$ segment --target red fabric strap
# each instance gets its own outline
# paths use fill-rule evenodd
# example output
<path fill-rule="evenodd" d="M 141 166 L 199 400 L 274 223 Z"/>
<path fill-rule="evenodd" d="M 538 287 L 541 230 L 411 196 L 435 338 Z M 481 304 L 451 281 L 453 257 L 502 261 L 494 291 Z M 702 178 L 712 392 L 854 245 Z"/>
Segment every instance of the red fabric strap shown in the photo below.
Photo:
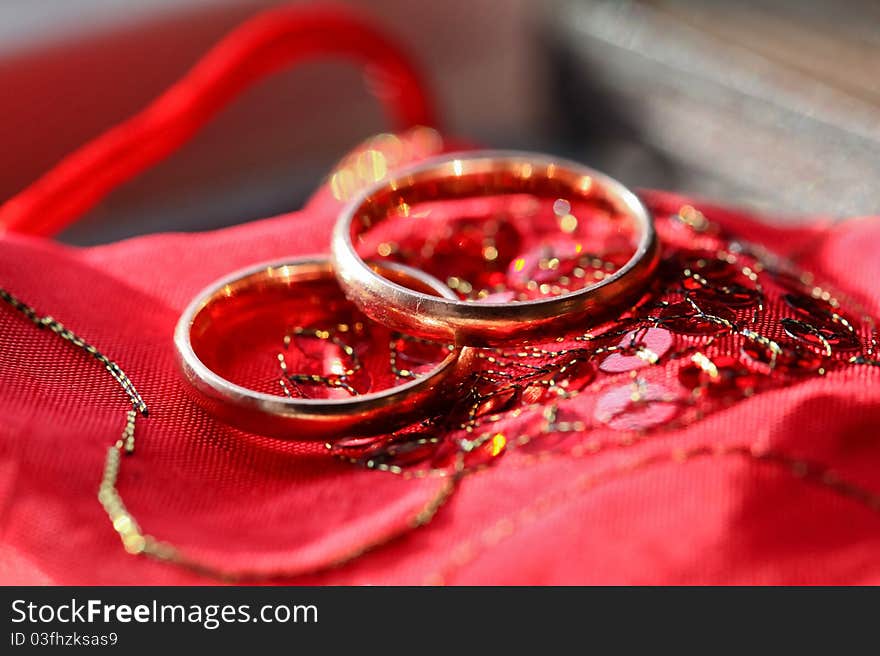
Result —
<path fill-rule="evenodd" d="M 139 114 L 121 123 L 67 157 L 38 180 L 0 207 L 0 232 L 7 230 L 46 236 L 53 236 L 99 202 L 108 192 L 169 155 L 188 140 L 211 117 L 255 81 L 268 74 L 308 58 L 320 56 L 341 56 L 362 61 L 380 72 L 381 88 L 372 90 L 382 102 L 394 128 L 399 130 L 418 125 L 435 126 L 435 116 L 420 77 L 400 48 L 364 20 L 339 7 L 325 8 L 284 7 L 264 12 L 242 25 L 213 48 L 192 70 Z"/>

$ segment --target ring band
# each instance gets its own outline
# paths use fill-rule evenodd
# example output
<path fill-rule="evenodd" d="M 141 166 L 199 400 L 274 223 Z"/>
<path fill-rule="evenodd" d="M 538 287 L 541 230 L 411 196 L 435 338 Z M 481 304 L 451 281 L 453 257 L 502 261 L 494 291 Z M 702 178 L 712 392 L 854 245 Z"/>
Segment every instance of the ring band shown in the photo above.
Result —
<path fill-rule="evenodd" d="M 585 166 L 543 155 L 500 151 L 479 151 L 435 158 L 404 169 L 361 192 L 342 211 L 332 234 L 332 258 L 337 277 L 348 298 L 366 315 L 383 324 L 419 337 L 477 346 L 491 346 L 518 341 L 549 328 L 556 329 L 580 321 L 595 323 L 612 309 L 635 299 L 660 261 L 658 242 L 650 213 L 634 193 L 615 180 Z M 634 219 L 639 232 L 634 254 L 620 269 L 595 284 L 556 297 L 509 303 L 487 303 L 437 297 L 415 291 L 386 278 L 356 252 L 353 240 L 361 231 L 384 220 L 393 208 L 428 201 L 456 199 L 512 193 L 533 193 L 585 202 L 599 198 L 612 204 L 617 211 Z"/>
<path fill-rule="evenodd" d="M 259 392 L 230 381 L 207 364 L 223 348 L 214 335 L 224 314 L 247 318 L 269 299 L 277 305 L 280 299 L 302 298 L 296 287 L 305 283 L 320 281 L 335 281 L 331 263 L 326 257 L 309 257 L 266 263 L 240 271 L 218 281 L 199 293 L 183 312 L 176 326 L 174 339 L 179 363 L 191 394 L 201 406 L 230 425 L 258 434 L 291 439 L 327 439 L 344 435 L 363 435 L 390 430 L 433 402 L 442 401 L 445 381 L 465 359 L 460 357 L 464 350 L 453 347 L 443 347 L 446 356 L 431 370 L 402 384 L 379 391 L 343 398 L 297 398 Z M 452 291 L 433 277 L 403 265 L 387 263 L 380 268 L 381 273 L 428 296 L 435 294 L 448 298 L 456 298 Z M 340 289 L 339 300 L 345 302 Z"/>

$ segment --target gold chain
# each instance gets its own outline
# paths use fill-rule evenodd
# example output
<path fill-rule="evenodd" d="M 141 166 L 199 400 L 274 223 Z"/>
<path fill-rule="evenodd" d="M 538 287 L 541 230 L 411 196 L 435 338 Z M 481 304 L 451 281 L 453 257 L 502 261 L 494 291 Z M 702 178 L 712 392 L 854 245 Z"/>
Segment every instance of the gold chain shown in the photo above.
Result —
<path fill-rule="evenodd" d="M 107 450 L 101 482 L 98 491 L 98 499 L 127 552 L 134 555 L 142 555 L 181 566 L 202 575 L 230 581 L 254 580 L 282 576 L 285 572 L 260 573 L 238 572 L 232 573 L 187 557 L 174 546 L 143 532 L 135 518 L 126 507 L 117 486 L 123 456 L 131 456 L 135 450 L 135 431 L 138 414 L 146 418 L 149 413 L 145 402 L 129 378 L 120 367 L 97 349 L 51 316 L 42 316 L 33 308 L 5 289 L 0 288 L 0 299 L 23 315 L 37 328 L 46 329 L 96 359 L 122 388 L 130 399 L 133 408 L 126 411 L 124 426 L 120 437 Z M 402 530 L 359 547 L 335 561 L 331 566 L 340 565 L 392 540 L 407 530 L 427 524 L 451 496 L 464 473 L 463 460 L 459 456 L 453 472 L 437 493 L 433 495 Z"/>

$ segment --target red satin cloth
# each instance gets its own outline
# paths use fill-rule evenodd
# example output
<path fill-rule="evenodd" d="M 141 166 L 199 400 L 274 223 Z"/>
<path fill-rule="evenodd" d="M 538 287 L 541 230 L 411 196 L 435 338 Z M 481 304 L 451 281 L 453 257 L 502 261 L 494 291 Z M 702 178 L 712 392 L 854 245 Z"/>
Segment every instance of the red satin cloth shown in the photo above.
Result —
<path fill-rule="evenodd" d="M 150 417 L 137 419 L 137 452 L 123 459 L 118 491 L 145 533 L 172 544 L 190 559 L 233 580 L 307 584 L 880 583 L 880 374 L 874 325 L 880 313 L 880 221 L 875 217 L 789 229 L 768 227 L 760 218 L 659 192 L 643 194 L 658 219 L 664 262 L 643 303 L 593 331 L 591 339 L 549 334 L 536 360 L 522 359 L 519 348 L 487 354 L 447 415 L 371 443 L 326 449 L 323 444 L 277 441 L 227 428 L 190 401 L 176 367 L 171 334 L 179 313 L 195 293 L 220 276 L 260 261 L 327 251 L 331 227 L 340 208 L 337 176 L 299 212 L 210 233 L 151 235 L 97 248 L 77 249 L 10 232 L 0 237 L 0 286 L 74 330 L 123 367 L 150 408 Z M 222 580 L 178 565 L 127 554 L 96 497 L 106 452 L 122 432 L 128 397 L 96 361 L 0 303 L 0 582 L 41 584 L 194 584 Z M 122 164 L 96 188 L 77 198 L 38 190 L 6 207 L 5 226 L 23 225 L 40 214 L 57 229 L 113 185 L 160 157 L 152 150 Z M 445 148 L 429 132 L 417 131 L 402 136 L 396 164 Z M 54 178 L 60 191 L 87 172 L 90 160 L 81 153 Z M 451 463 L 460 452 L 468 471 L 427 524 L 416 528 L 450 489 Z M 734 324 L 773 339 L 782 349 L 769 369 L 765 344 L 729 332 Z M 719 228 L 689 227 L 675 216 L 689 202 Z M 478 430 L 465 434 L 454 425 L 468 411 L 476 415 Z M 461 445 L 485 433 L 493 438 L 466 452 Z M 169 149 L 186 135 L 174 128 L 161 148 Z M 793 259 L 809 277 L 774 259 L 774 255 Z M 715 375 L 698 365 L 700 354 L 714 362 Z M 712 317 L 694 315 L 689 298 Z M 743 241 L 766 246 L 769 255 Z"/>
<path fill-rule="evenodd" d="M 413 530 L 409 523 L 446 482 L 441 478 L 408 478 L 340 461 L 318 444 L 284 443 L 241 433 L 218 424 L 187 399 L 175 365 L 171 337 L 177 315 L 196 291 L 230 270 L 267 259 L 319 251 L 326 243 L 339 204 L 324 189 L 300 212 L 211 233 L 147 236 L 103 247 L 77 250 L 34 238 L 7 236 L 0 243 L 0 278 L 4 286 L 90 339 L 127 371 L 151 408 L 151 417 L 138 422 L 138 452 L 125 460 L 118 489 L 145 531 L 224 571 L 298 583 L 879 583 L 880 495 L 880 366 L 845 364 L 822 375 L 805 374 L 711 411 L 678 427 L 657 425 L 637 435 L 602 425 L 565 435 L 568 445 L 535 451 L 511 448 L 465 479 L 429 525 Z M 176 566 L 126 554 L 97 501 L 96 492 L 106 448 L 118 437 L 126 397 L 99 365 L 5 307 L 0 310 L 0 487 L 3 513 L 0 570 L 4 583 L 129 584 L 185 584 L 212 580 Z M 773 229 L 737 212 L 701 205 L 707 216 L 732 231 L 789 256 L 877 316 L 880 224 L 873 217 L 795 230 Z M 502 419 L 492 428 L 508 436 L 535 431 L 543 420 L 539 407 Z M 645 195 L 659 218 L 679 209 L 684 200 L 665 193 Z M 567 403 L 574 408 L 595 401 L 588 389 Z M 672 366 L 664 356 L 654 367 Z M 757 457 L 768 451 L 782 460 Z"/>

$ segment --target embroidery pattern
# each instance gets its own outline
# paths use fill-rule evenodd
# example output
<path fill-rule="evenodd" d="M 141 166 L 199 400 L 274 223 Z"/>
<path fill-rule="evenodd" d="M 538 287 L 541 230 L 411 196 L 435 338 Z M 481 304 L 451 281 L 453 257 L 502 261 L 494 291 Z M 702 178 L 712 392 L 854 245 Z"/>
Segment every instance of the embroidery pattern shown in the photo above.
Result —
<path fill-rule="evenodd" d="M 597 328 L 515 348 L 480 350 L 473 373 L 460 383 L 450 409 L 386 436 L 354 439 L 326 446 L 332 454 L 368 468 L 406 476 L 445 476 L 449 481 L 409 523 L 413 528 L 428 523 L 453 493 L 462 477 L 494 464 L 505 453 L 585 455 L 599 451 L 607 438 L 625 446 L 658 431 L 689 424 L 719 409 L 768 390 L 846 367 L 880 366 L 877 356 L 878 334 L 875 320 L 813 281 L 812 276 L 761 248 L 725 235 L 694 208 L 684 207 L 675 215 L 657 218 L 664 249 L 663 263 L 650 291 L 634 306 Z M 51 317 L 43 315 L 1 288 L 0 299 L 41 329 L 45 329 L 97 360 L 128 396 L 132 409 L 126 410 L 121 437 L 108 447 L 98 498 L 127 551 L 184 566 L 203 575 L 236 581 L 284 575 L 283 571 L 257 575 L 221 571 L 188 558 L 170 544 L 146 534 L 125 506 L 117 485 L 124 455 L 134 454 L 136 420 L 148 414 L 146 404 L 126 374 L 113 361 Z M 839 478 L 826 467 L 756 447 L 696 447 L 643 458 L 615 474 L 671 459 L 685 463 L 706 455 L 735 455 L 783 467 L 797 477 L 819 484 L 880 512 L 878 496 Z M 360 363 L 338 328 L 324 330 L 299 327 L 284 336 L 284 347 L 300 336 L 330 342 L 349 357 L 348 368 L 329 377 L 288 371 L 282 354 L 279 360 L 282 393 L 291 394 L 288 384 L 322 385 L 356 393 L 345 380 L 359 370 Z M 579 254 L 574 262 L 544 252 L 533 270 L 542 272 L 543 281 L 527 280 L 524 287 L 531 292 L 555 293 L 574 278 L 601 277 L 614 269 L 614 262 Z M 419 354 L 420 341 L 394 334 L 389 345 L 389 368 L 398 379 L 418 375 L 405 362 L 424 363 Z M 469 557 L 513 532 L 506 518 L 480 536 L 481 545 L 465 545 Z M 482 293 L 462 278 L 454 286 L 464 296 Z M 539 430 L 518 430 L 536 416 L 541 418 Z M 484 240 L 475 240 L 484 256 L 494 254 Z M 343 560 L 356 557 L 379 544 L 369 544 Z M 582 487 L 590 488 L 602 481 L 587 476 Z"/>
<path fill-rule="evenodd" d="M 874 319 L 852 307 L 844 308 L 836 294 L 816 284 L 811 275 L 762 248 L 726 234 L 695 208 L 686 205 L 676 214 L 656 218 L 663 247 L 663 260 L 651 287 L 636 305 L 596 328 L 514 348 L 484 349 L 478 353 L 478 363 L 447 411 L 366 443 L 363 439 L 326 445 L 332 453 L 362 466 L 408 476 L 444 475 L 453 453 L 462 452 L 467 468 L 484 467 L 514 448 L 531 454 L 595 452 L 606 439 L 628 445 L 653 431 L 680 428 L 745 398 L 845 367 L 877 365 L 877 329 Z M 549 285 L 548 294 L 572 280 L 572 270 L 582 277 L 586 263 L 606 275 L 615 268 L 594 255 L 548 253 L 531 270 L 541 272 L 541 281 L 526 281 L 526 289 Z M 519 417 L 541 417 L 541 429 L 521 431 Z M 394 244 L 388 253 L 414 251 Z M 484 241 L 473 237 L 473 248 L 484 248 Z M 463 291 L 462 298 L 474 294 L 472 283 Z M 432 252 L 450 246 L 431 242 Z M 464 251 L 461 259 L 478 255 Z M 503 229 L 493 225 L 493 235 Z"/>

